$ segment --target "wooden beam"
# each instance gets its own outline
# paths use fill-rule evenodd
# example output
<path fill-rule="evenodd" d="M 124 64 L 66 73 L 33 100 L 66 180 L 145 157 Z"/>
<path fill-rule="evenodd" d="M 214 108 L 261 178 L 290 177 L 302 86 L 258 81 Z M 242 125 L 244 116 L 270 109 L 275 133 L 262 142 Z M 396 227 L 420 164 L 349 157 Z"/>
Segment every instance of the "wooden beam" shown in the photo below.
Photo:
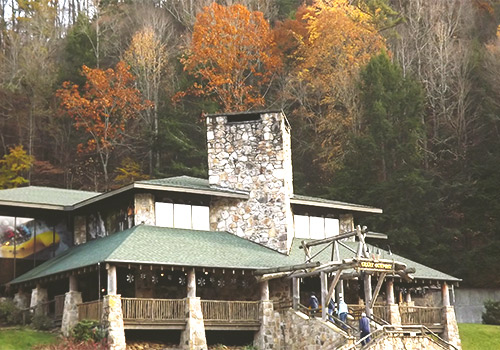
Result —
<path fill-rule="evenodd" d="M 335 277 L 330 286 L 326 300 L 327 300 L 327 306 L 332 296 L 334 292 L 335 288 L 339 281 L 342 273 L 342 270 L 338 270 L 335 276 Z M 323 307 L 325 307 L 324 305 Z"/>
<path fill-rule="evenodd" d="M 380 275 L 375 289 L 373 293 L 373 296 L 371 300 L 370 309 L 372 309 L 375 303 L 376 298 L 377 298 L 381 288 L 383 282 L 387 274 L 385 272 Z"/>
<path fill-rule="evenodd" d="M 255 270 L 254 274 L 257 275 L 262 275 L 281 272 L 291 271 L 295 270 L 311 268 L 316 267 L 320 265 L 320 262 L 312 262 L 310 263 L 306 263 L 294 265 L 265 269 Z"/>
<path fill-rule="evenodd" d="M 324 244 L 343 239 L 352 237 L 352 236 L 356 235 L 357 231 L 352 231 L 348 232 L 327 238 L 323 239 L 314 240 L 307 242 L 303 240 L 300 245 L 299 248 L 301 249 L 305 249 L 314 246 Z"/>

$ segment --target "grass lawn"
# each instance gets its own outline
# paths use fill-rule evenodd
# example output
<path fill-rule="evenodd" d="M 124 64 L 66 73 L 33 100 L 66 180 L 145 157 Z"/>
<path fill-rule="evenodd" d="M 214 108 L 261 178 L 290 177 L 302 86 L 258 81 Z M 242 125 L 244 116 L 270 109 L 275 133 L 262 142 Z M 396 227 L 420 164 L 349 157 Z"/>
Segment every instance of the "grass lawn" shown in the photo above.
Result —
<path fill-rule="evenodd" d="M 500 326 L 487 325 L 479 324 L 469 324 L 463 323 L 458 325 L 462 344 L 462 350 L 481 350 L 500 349 Z"/>
<path fill-rule="evenodd" d="M 30 350 L 33 345 L 42 344 L 52 343 L 57 340 L 56 335 L 46 332 L 41 332 L 37 331 L 27 328 L 0 328 L 0 350 Z"/>

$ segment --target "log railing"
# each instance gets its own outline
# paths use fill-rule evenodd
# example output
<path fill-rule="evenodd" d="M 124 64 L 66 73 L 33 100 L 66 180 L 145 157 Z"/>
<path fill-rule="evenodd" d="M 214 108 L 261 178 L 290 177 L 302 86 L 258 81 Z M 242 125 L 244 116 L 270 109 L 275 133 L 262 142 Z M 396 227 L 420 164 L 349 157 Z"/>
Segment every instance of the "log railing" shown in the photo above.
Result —
<path fill-rule="evenodd" d="M 224 301 L 202 300 L 201 301 L 202 310 L 204 321 L 236 322 L 259 322 L 259 302 L 255 301 Z"/>
<path fill-rule="evenodd" d="M 440 324 L 441 320 L 442 308 L 438 307 L 432 307 L 410 306 L 400 306 L 401 321 L 403 325 L 433 325 Z"/>
<path fill-rule="evenodd" d="M 102 301 L 100 300 L 95 300 L 97 301 L 92 301 L 83 303 L 78 305 L 78 313 L 79 319 L 80 321 L 85 319 L 88 320 L 96 320 L 100 321 L 102 313 Z"/>
<path fill-rule="evenodd" d="M 55 304 L 54 302 L 54 317 L 57 321 L 57 319 L 62 319 L 64 308 L 65 295 L 58 295 L 54 297 Z"/>
<path fill-rule="evenodd" d="M 166 320 L 177 321 L 175 320 L 184 321 L 185 319 L 185 301 L 182 299 L 160 299 L 138 298 L 121 298 L 122 306 L 123 318 L 125 322 L 128 320 L 135 320 L 162 321 Z"/>

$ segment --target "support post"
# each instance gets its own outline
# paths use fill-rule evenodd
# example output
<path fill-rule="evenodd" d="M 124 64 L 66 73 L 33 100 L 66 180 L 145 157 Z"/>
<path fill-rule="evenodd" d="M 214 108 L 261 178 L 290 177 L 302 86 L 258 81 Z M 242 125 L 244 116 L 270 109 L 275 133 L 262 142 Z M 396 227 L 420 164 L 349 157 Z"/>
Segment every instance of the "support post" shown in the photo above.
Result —
<path fill-rule="evenodd" d="M 322 320 L 326 322 L 327 316 L 327 312 L 329 300 L 327 299 L 328 295 L 329 294 L 327 289 L 328 279 L 327 273 L 326 273 L 322 271 L 320 274 L 321 294 L 322 315 Z"/>
<path fill-rule="evenodd" d="M 294 310 L 298 310 L 300 301 L 300 279 L 298 278 L 293 278 L 292 280 L 293 298 L 292 302 L 292 306 Z"/>
<path fill-rule="evenodd" d="M 48 312 L 48 296 L 47 289 L 43 288 L 42 288 L 40 284 L 37 284 L 35 289 L 32 290 L 30 306 L 30 308 L 34 308 L 35 312 L 35 314 L 41 314 L 46 315 Z"/>
<path fill-rule="evenodd" d="M 447 307 L 451 305 L 450 302 L 449 290 L 448 286 L 446 282 L 443 282 L 441 289 L 442 293 L 442 300 L 443 306 Z"/>
<path fill-rule="evenodd" d="M 392 279 L 388 279 L 386 282 L 386 290 L 387 300 L 387 304 L 395 304 L 394 285 L 394 283 Z"/>
<path fill-rule="evenodd" d="M 196 279 L 195 268 L 190 268 L 187 273 L 187 287 L 186 310 L 186 316 L 187 316 L 185 329 L 181 335 L 181 348 L 184 350 L 208 350 L 207 344 L 202 309 L 200 297 L 196 297 Z"/>
<path fill-rule="evenodd" d="M 117 285 L 116 270 L 116 266 L 110 265 L 111 264 L 106 264 L 107 274 L 107 294 L 110 295 L 117 295 Z"/>
<path fill-rule="evenodd" d="M 371 300 L 370 307 L 372 310 L 374 306 L 379 293 L 383 282 L 387 273 L 383 272 L 385 273 L 381 273 L 378 279 L 376 287 L 374 293 L 373 291 L 373 296 Z"/>
<path fill-rule="evenodd" d="M 269 284 L 267 280 L 262 282 L 261 283 L 261 301 L 269 301 L 270 294 L 269 291 Z"/>
<path fill-rule="evenodd" d="M 61 331 L 64 336 L 67 337 L 71 335 L 71 331 L 79 321 L 78 308 L 78 304 L 82 304 L 82 297 L 80 292 L 78 292 L 78 285 L 76 276 L 72 275 L 69 278 L 69 291 L 65 295 L 63 314 L 61 325 Z"/>
<path fill-rule="evenodd" d="M 395 303 L 394 287 L 394 283 L 393 279 L 388 279 L 386 282 L 387 305 L 389 314 L 389 320 L 387 320 L 390 324 L 395 325 L 401 325 L 401 316 L 399 308 L 399 305 Z"/>
<path fill-rule="evenodd" d="M 369 274 L 365 274 L 364 281 L 364 285 L 365 305 L 365 311 L 368 317 L 371 317 L 372 313 L 371 304 L 372 293 L 371 282 L 371 275 Z"/>

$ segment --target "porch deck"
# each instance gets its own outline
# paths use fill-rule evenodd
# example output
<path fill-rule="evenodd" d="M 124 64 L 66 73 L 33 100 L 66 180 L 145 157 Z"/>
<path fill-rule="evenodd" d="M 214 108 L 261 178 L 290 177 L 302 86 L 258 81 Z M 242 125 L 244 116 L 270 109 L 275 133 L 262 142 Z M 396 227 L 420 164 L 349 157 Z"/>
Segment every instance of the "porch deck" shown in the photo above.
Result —
<path fill-rule="evenodd" d="M 185 299 L 160 299 L 138 298 L 122 298 L 122 309 L 124 325 L 124 329 L 168 329 L 183 330 L 186 326 L 185 303 Z M 204 319 L 205 329 L 210 330 L 258 330 L 260 326 L 259 315 L 259 301 L 227 301 L 201 300 L 202 311 Z M 79 319 L 89 319 L 100 320 L 102 313 L 102 301 L 91 301 L 79 305 Z"/>

